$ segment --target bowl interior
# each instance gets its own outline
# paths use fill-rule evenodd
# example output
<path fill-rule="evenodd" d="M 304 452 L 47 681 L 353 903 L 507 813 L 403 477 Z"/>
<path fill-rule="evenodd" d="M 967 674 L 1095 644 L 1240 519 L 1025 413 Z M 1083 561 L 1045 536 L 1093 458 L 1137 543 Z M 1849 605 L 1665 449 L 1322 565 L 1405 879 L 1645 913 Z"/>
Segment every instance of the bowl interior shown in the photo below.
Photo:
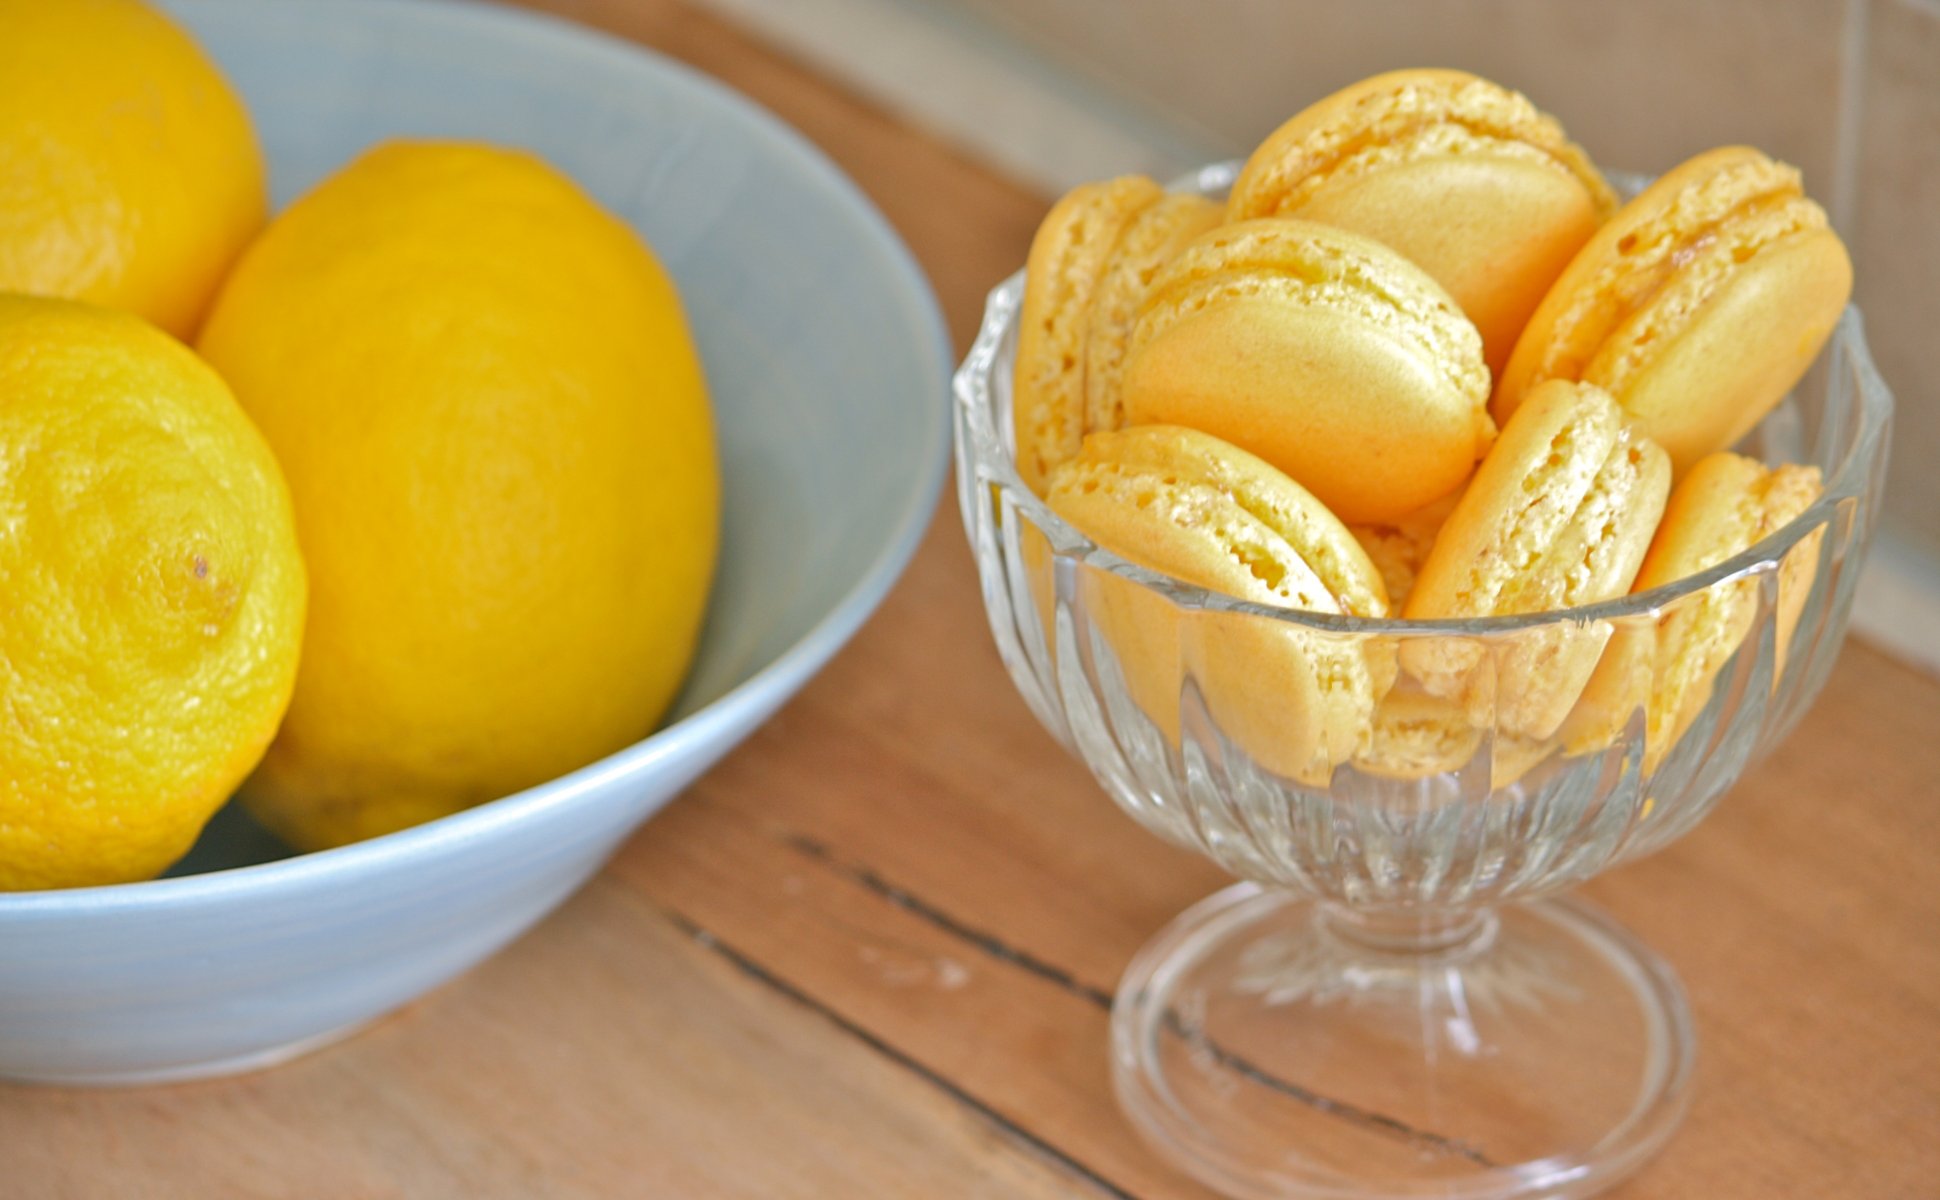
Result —
<path fill-rule="evenodd" d="M 722 553 L 702 644 L 689 680 L 663 732 L 744 685 L 760 687 L 762 672 L 820 627 L 854 628 L 899 571 L 933 503 L 948 437 L 944 389 L 950 357 L 933 296 L 896 238 L 849 181 L 778 122 L 706 77 L 653 55 L 552 21 L 476 4 L 351 0 L 320 4 L 264 4 L 256 0 L 164 0 L 228 73 L 247 101 L 268 155 L 274 206 L 281 208 L 371 145 L 391 137 L 475 138 L 531 150 L 565 172 L 644 236 L 676 279 L 705 364 L 715 411 L 724 482 Z M 230 806 L 172 875 L 266 861 L 289 853 Z"/>

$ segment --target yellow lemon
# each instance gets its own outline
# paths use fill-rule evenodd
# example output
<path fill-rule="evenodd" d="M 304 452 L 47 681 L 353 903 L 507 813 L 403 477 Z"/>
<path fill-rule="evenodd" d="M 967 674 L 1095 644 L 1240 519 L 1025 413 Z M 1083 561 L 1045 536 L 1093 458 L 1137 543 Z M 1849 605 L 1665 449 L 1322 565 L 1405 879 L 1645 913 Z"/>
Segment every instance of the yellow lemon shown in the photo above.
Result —
<path fill-rule="evenodd" d="M 152 877 L 186 851 L 206 821 L 260 758 L 292 693 L 304 618 L 304 576 L 288 494 L 271 453 L 215 373 L 183 346 L 132 315 L 68 301 L 0 293 L 0 889 L 15 890 L 122 882 Z"/>
<path fill-rule="evenodd" d="M 136 312 L 177 337 L 190 338 L 229 265 L 263 223 L 266 206 L 264 163 L 246 112 L 218 70 L 188 35 L 163 16 L 138 0 L 0 0 L 0 289 L 77 298 Z"/>
<path fill-rule="evenodd" d="M 200 343 L 274 447 L 289 479 L 313 589 L 302 671 L 284 728 L 243 794 L 261 820 L 300 848 L 339 844 L 412 825 L 547 780 L 645 736 L 671 701 L 695 649 L 717 544 L 718 483 L 711 417 L 700 368 L 673 284 L 643 242 L 560 174 L 528 155 L 467 143 L 391 143 L 367 153 L 279 216 L 244 256 L 219 296 Z"/>

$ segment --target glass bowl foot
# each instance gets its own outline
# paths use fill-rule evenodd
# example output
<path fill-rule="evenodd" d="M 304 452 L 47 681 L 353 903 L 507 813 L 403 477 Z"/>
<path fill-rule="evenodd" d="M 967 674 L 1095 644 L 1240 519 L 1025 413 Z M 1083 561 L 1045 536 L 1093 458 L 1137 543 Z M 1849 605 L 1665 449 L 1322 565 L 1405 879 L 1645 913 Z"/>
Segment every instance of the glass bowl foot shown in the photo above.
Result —
<path fill-rule="evenodd" d="M 1142 950 L 1127 970 L 1113 1013 L 1114 1073 L 1120 1102 L 1150 1144 L 1201 1181 L 1242 1200 L 1496 1199 L 1589 1196 L 1612 1185 L 1655 1153 L 1684 1114 L 1696 1047 L 1690 1013 L 1674 974 L 1650 950 L 1588 906 L 1567 899 L 1389 923 L 1243 883 L 1208 898 L 1179 917 Z"/>

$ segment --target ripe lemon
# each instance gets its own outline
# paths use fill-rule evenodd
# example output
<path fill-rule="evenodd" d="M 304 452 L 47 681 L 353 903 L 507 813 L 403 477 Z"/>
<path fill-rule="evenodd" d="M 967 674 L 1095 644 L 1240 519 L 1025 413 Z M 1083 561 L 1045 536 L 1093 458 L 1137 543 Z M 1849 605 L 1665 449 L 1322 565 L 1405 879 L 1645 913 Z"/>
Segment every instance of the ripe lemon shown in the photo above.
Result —
<path fill-rule="evenodd" d="M 718 483 L 711 417 L 700 368 L 673 284 L 641 240 L 557 172 L 526 154 L 467 144 L 405 142 L 371 150 L 283 213 L 245 254 L 217 300 L 200 342 L 276 451 L 290 483 L 313 590 L 302 668 L 285 726 L 243 794 L 262 821 L 300 848 L 340 844 L 418 823 L 547 780 L 648 734 L 673 697 L 694 651 L 717 547 Z"/>
<path fill-rule="evenodd" d="M 136 312 L 172 334 L 189 338 L 231 262 L 263 223 L 266 205 L 264 164 L 248 115 L 220 73 L 189 36 L 163 16 L 138 0 L 0 0 L 0 290 L 79 298 Z"/>
<path fill-rule="evenodd" d="M 217 375 L 180 344 L 133 316 L 75 302 L 0 293 L 0 889 L 17 890 L 148 879 L 177 859 L 266 748 L 293 689 L 303 620 L 304 578 L 289 497 L 270 452 Z"/>

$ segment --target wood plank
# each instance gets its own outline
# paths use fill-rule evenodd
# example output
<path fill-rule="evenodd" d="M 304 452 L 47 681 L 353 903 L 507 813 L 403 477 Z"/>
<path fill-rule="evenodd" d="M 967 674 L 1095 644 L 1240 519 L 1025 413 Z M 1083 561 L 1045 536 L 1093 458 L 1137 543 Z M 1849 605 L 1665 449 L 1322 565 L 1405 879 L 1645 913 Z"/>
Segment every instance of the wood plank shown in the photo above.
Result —
<path fill-rule="evenodd" d="M 542 936 L 526 938 L 461 984 L 335 1049 L 247 1079 L 124 1092 L 0 1087 L 0 1195 L 85 1200 L 95 1197 L 474 1197 L 480 1200 L 639 1195 L 708 1197 L 961 1196 L 1055 1200 L 1112 1195 L 1034 1138 L 965 1102 L 952 1086 L 911 1067 L 710 938 L 686 928 L 612 881 L 599 880 L 569 904 Z"/>
<path fill-rule="evenodd" d="M 879 619 L 757 742 L 760 749 L 728 761 L 616 860 L 614 875 L 722 933 L 810 992 L 1139 1195 L 1192 1195 L 1120 1127 L 1107 1097 L 1103 1013 L 1093 998 L 1109 991 L 1132 951 L 1171 915 L 1224 881 L 1208 863 L 1158 842 L 1116 812 L 1011 694 L 982 628 L 966 548 L 947 514 Z M 1685 1133 L 1630 1194 L 1691 1187 L 1710 1197 L 1816 1194 L 1913 1195 L 1940 1170 L 1940 1145 L 1919 1135 L 1940 1118 L 1940 946 L 1940 899 L 1930 887 L 1881 885 L 1923 878 L 1940 855 L 1932 742 L 1940 687 L 1861 646 L 1852 646 L 1802 727 L 1692 835 L 1661 855 L 1598 880 L 1586 891 L 1678 965 L 1692 993 L 1703 1047 L 1697 1104 Z M 942 961 L 973 983 L 914 1004 L 871 965 L 902 975 Z M 910 958 L 885 960 L 885 946 L 909 948 Z M 847 887 L 819 878 L 832 867 Z"/>

